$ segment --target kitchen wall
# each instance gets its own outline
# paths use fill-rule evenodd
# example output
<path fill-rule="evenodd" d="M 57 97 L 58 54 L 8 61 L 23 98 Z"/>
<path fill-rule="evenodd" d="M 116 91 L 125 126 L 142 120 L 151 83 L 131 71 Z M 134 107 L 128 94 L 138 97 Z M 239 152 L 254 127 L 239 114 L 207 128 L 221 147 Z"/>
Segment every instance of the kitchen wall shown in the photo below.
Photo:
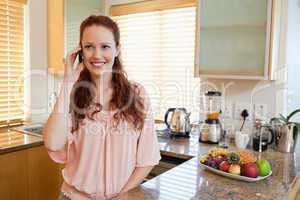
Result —
<path fill-rule="evenodd" d="M 300 88 L 298 80 L 300 76 L 300 61 L 299 57 L 300 47 L 300 28 L 299 24 L 300 18 L 300 0 L 282 0 L 280 1 L 276 1 L 275 9 L 275 26 L 273 48 L 273 55 L 272 64 L 274 68 L 274 77 L 276 81 L 257 81 L 235 80 L 202 80 L 202 88 L 203 90 L 207 84 L 203 84 L 209 82 L 217 87 L 220 91 L 225 91 L 225 95 L 224 99 L 228 109 L 232 111 L 231 115 L 226 121 L 235 125 L 236 128 L 240 127 L 241 121 L 237 120 L 234 112 L 237 105 L 249 105 L 253 109 L 255 105 L 264 105 L 266 110 L 264 117 L 268 119 L 281 113 L 285 115 L 298 108 L 300 108 Z M 249 130 L 252 125 L 251 121 L 247 121 L 246 126 Z M 300 116 L 295 116 L 294 121 L 300 120 Z M 252 120 L 254 116 L 252 109 Z"/>
<path fill-rule="evenodd" d="M 275 78 L 279 81 L 260 81 L 238 80 L 223 80 L 201 79 L 201 93 L 206 91 L 209 87 L 215 89 L 222 91 L 223 95 L 223 99 L 228 113 L 226 113 L 226 122 L 232 124 L 237 128 L 240 126 L 240 120 L 237 120 L 238 116 L 235 115 L 235 111 L 236 105 L 241 106 L 245 105 L 245 108 L 250 109 L 251 114 L 253 114 L 253 109 L 254 105 L 264 105 L 263 116 L 261 116 L 265 118 L 269 118 L 276 115 L 276 113 L 281 112 L 283 103 L 279 98 L 276 98 L 278 94 L 282 89 L 277 83 L 281 83 L 284 81 L 284 77 L 285 71 L 281 70 L 280 72 L 274 74 Z M 275 67 L 279 66 L 282 59 L 279 54 L 283 53 L 278 50 L 280 46 L 284 47 L 282 43 L 286 42 L 280 39 L 285 35 L 280 35 L 282 27 L 281 22 L 281 1 L 276 1 L 276 7 L 274 43 L 274 53 L 273 51 L 274 56 L 272 61 L 274 66 Z M 109 15 L 109 8 L 113 5 L 127 3 L 137 2 L 140 0 L 112 0 L 106 1 L 105 8 L 105 13 Z M 251 127 L 251 121 L 247 121 L 245 125 L 246 129 Z M 249 117 L 254 118 L 254 115 Z"/>
<path fill-rule="evenodd" d="M 271 81 L 259 81 L 237 80 L 221 80 L 205 79 L 201 79 L 201 92 L 205 92 L 209 89 L 214 89 L 218 90 L 222 92 L 222 97 L 224 105 L 224 113 L 226 126 L 234 127 L 236 129 L 240 128 L 242 122 L 239 113 L 234 111 L 239 107 L 247 109 L 250 113 L 249 119 L 245 122 L 244 129 L 251 130 L 253 118 L 256 117 L 267 119 L 275 115 L 276 111 L 276 89 L 275 82 Z M 254 104 L 256 107 L 262 104 L 265 108 L 264 113 L 260 113 L 254 114 Z"/>
<path fill-rule="evenodd" d="M 29 88 L 25 91 L 28 95 L 26 95 L 26 109 L 28 117 L 26 117 L 34 123 L 45 122 L 45 121 L 50 113 L 55 100 L 54 92 L 58 94 L 60 84 L 63 77 L 61 76 L 49 74 L 47 68 L 47 0 L 28 0 L 28 8 L 27 12 L 29 13 L 28 22 L 29 28 L 28 32 L 29 44 L 28 43 L 29 50 L 28 54 L 29 58 L 27 63 L 29 67 L 26 77 L 26 88 Z M 99 0 L 99 7 L 96 9 L 100 12 L 96 12 L 95 4 L 96 0 L 92 2 L 87 3 L 81 0 L 68 0 L 68 5 L 73 4 L 75 10 L 68 10 L 68 12 L 72 11 L 76 15 L 76 19 L 86 16 L 88 13 L 87 9 L 79 9 L 83 2 L 85 6 L 93 7 L 93 11 L 90 13 L 100 14 L 104 12 L 104 6 L 102 6 L 103 1 Z M 72 23 L 74 22 L 74 17 L 69 21 L 73 20 Z"/>
<path fill-rule="evenodd" d="M 29 112 L 29 117 L 35 122 L 43 121 L 46 119 L 48 110 L 48 83 L 49 78 L 47 72 L 47 0 L 28 0 L 28 10 L 29 16 L 28 20 L 29 28 L 29 61 L 28 59 L 29 70 L 26 75 L 27 84 L 26 88 L 30 88 L 29 94 L 27 97 L 27 102 L 26 108 Z"/>
<path fill-rule="evenodd" d="M 299 24 L 300 16 L 300 0 L 282 0 L 280 1 L 273 1 L 276 3 L 274 31 L 273 53 L 272 64 L 274 68 L 274 77 L 276 81 L 256 81 L 234 80 L 210 80 L 210 82 L 216 85 L 221 91 L 224 85 L 230 85 L 225 94 L 225 102 L 229 108 L 233 111 L 230 119 L 227 118 L 227 122 L 230 122 L 234 124 L 236 128 L 240 127 L 241 121 L 237 120 L 234 112 L 236 105 L 249 105 L 253 109 L 254 105 L 264 105 L 266 109 L 264 117 L 269 118 L 276 116 L 280 113 L 286 114 L 297 108 L 300 108 L 300 88 L 296 77 L 300 77 L 300 63 L 299 59 L 300 45 L 300 28 Z M 251 121 L 247 121 L 246 127 L 251 128 Z M 300 120 L 300 116 L 294 119 L 296 120 Z"/>
<path fill-rule="evenodd" d="M 299 88 L 296 82 L 296 78 L 291 78 L 292 76 L 296 77 L 297 72 L 299 75 L 299 63 L 295 52 L 299 52 L 296 46 L 300 47 L 299 40 L 296 36 L 297 32 L 299 36 L 299 26 L 296 26 L 297 18 L 299 22 L 299 1 L 295 0 L 291 0 L 288 5 L 286 0 L 277 1 L 276 20 L 276 30 L 274 46 L 274 52 L 273 63 L 277 68 L 275 75 L 277 79 L 276 83 L 271 81 L 224 80 L 200 80 L 203 86 L 201 91 L 205 90 L 207 81 L 224 92 L 224 99 L 228 107 L 231 111 L 232 116 L 229 118 L 237 128 L 240 124 L 239 120 L 235 120 L 235 116 L 234 109 L 236 104 L 244 104 L 249 105 L 252 103 L 266 105 L 266 117 L 271 117 L 280 112 L 284 112 L 298 106 L 299 98 Z M 30 105 L 27 106 L 31 108 L 33 122 L 44 122 L 50 111 L 48 107 L 50 96 L 53 92 L 58 90 L 58 86 L 62 77 L 49 75 L 47 72 L 47 0 L 29 0 L 29 11 L 30 15 L 29 19 L 30 29 L 30 64 L 33 74 L 30 79 L 31 86 Z M 108 13 L 109 6 L 115 4 L 129 2 L 135 2 L 139 0 L 112 0 L 105 3 L 105 12 Z M 286 99 L 284 97 L 288 92 L 295 95 L 289 95 L 291 102 L 286 108 L 285 106 Z M 286 12 L 285 8 L 289 8 L 289 23 L 286 25 L 287 16 L 285 16 Z M 251 125 L 250 121 L 247 121 L 246 127 Z M 287 73 L 286 63 L 289 67 L 289 73 Z M 290 32 L 286 33 L 287 25 Z M 288 44 L 286 49 L 286 39 Z M 285 56 L 287 52 L 289 56 Z"/>
<path fill-rule="evenodd" d="M 66 34 L 66 52 L 67 52 L 74 49 L 78 45 L 79 33 L 79 28 L 82 21 L 87 17 L 92 14 L 96 14 L 96 15 L 104 12 L 104 6 L 102 5 L 103 1 L 99 0 L 90 0 L 86 1 L 80 0 L 65 0 L 66 4 L 65 14 L 66 26 L 66 30 L 65 28 Z"/>
<path fill-rule="evenodd" d="M 288 11 L 287 16 L 288 21 L 287 22 L 287 35 L 286 50 L 287 48 L 286 57 L 286 67 L 288 68 L 287 77 L 287 105 L 286 109 L 287 113 L 289 113 L 294 110 L 300 107 L 300 87 L 299 83 L 300 71 L 300 59 L 299 55 L 300 49 L 300 22 L 299 24 L 300 18 L 300 0 L 289 0 L 287 6 Z M 295 120 L 300 121 L 300 116 L 299 114 L 292 119 Z"/>

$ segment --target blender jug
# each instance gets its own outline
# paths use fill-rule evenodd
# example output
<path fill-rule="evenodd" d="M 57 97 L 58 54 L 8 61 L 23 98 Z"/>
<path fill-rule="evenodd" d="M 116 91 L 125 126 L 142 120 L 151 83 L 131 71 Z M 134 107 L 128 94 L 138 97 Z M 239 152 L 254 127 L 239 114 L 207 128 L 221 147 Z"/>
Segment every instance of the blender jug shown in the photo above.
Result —
<path fill-rule="evenodd" d="M 205 95 L 205 105 L 206 119 L 204 124 L 200 132 L 200 136 L 199 141 L 201 142 L 212 143 L 217 144 L 218 143 L 220 139 L 220 135 L 222 130 L 220 121 L 221 105 L 221 92 L 215 91 L 208 91 Z"/>

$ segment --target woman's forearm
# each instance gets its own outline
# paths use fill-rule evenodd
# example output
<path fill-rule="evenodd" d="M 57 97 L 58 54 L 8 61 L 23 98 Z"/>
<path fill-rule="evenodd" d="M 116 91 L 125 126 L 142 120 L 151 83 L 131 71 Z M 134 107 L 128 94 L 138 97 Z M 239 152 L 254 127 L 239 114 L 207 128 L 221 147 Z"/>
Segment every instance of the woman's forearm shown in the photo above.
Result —
<path fill-rule="evenodd" d="M 153 166 L 148 166 L 150 167 L 136 167 L 129 179 L 128 181 L 123 188 L 122 187 L 121 193 L 124 193 L 138 186 L 150 172 L 152 170 Z"/>
<path fill-rule="evenodd" d="M 55 104 L 52 112 L 49 116 L 45 125 L 43 129 L 43 134 L 44 142 L 46 147 L 53 151 L 55 151 L 59 150 L 63 148 L 67 141 L 67 132 L 68 124 L 67 117 L 69 105 L 69 98 L 72 84 L 70 82 L 64 81 L 62 85 L 60 93 Z"/>

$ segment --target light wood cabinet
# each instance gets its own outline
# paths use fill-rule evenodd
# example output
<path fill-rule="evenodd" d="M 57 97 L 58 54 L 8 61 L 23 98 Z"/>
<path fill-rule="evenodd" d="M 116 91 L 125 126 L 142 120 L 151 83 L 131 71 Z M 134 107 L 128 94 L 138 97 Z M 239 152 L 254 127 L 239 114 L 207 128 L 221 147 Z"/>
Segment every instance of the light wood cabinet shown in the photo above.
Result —
<path fill-rule="evenodd" d="M 63 75 L 64 67 L 63 59 L 66 54 L 71 50 L 75 48 L 78 44 L 79 38 L 79 28 L 81 23 L 83 19 L 92 14 L 99 15 L 104 12 L 104 0 L 48 0 L 47 3 L 48 35 L 48 71 L 51 73 Z"/>
<path fill-rule="evenodd" d="M 28 200 L 28 174 L 27 155 L 27 151 L 20 151 L 18 152 L 9 153 L 1 155 L 0 156 L 0 193 L 1 199 L 10 200 Z"/>
<path fill-rule="evenodd" d="M 10 200 L 53 200 L 57 199 L 60 192 L 60 188 L 62 183 L 61 170 L 62 166 L 53 162 L 50 158 L 44 146 L 40 146 L 1 155 L 0 156 L 0 193 L 1 199 Z"/>
<path fill-rule="evenodd" d="M 47 31 L 48 43 L 47 41 L 48 49 L 48 69 L 50 73 L 53 73 L 58 74 L 63 73 L 64 44 L 64 0 L 48 0 L 47 3 Z"/>
<path fill-rule="evenodd" d="M 44 146 L 40 146 L 42 147 L 31 148 L 27 150 L 28 158 L 27 162 L 28 164 L 28 194 L 29 200 L 54 200 L 58 199 L 59 191 L 60 193 L 60 188 L 62 183 L 61 170 L 62 166 L 58 164 L 51 160 Z"/>

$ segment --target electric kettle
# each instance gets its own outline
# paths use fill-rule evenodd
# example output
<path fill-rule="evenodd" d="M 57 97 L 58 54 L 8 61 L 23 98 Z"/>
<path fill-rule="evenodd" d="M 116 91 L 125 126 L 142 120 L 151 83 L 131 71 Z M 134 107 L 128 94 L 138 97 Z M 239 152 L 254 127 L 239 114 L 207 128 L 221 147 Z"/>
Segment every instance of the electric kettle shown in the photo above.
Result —
<path fill-rule="evenodd" d="M 189 117 L 191 113 L 188 113 L 185 108 L 169 108 L 165 114 L 165 123 L 170 131 L 171 137 L 174 136 L 185 137 L 189 137 L 189 135 L 191 128 L 190 121 Z M 170 122 L 168 122 L 168 117 L 171 112 L 171 115 L 172 113 Z"/>

